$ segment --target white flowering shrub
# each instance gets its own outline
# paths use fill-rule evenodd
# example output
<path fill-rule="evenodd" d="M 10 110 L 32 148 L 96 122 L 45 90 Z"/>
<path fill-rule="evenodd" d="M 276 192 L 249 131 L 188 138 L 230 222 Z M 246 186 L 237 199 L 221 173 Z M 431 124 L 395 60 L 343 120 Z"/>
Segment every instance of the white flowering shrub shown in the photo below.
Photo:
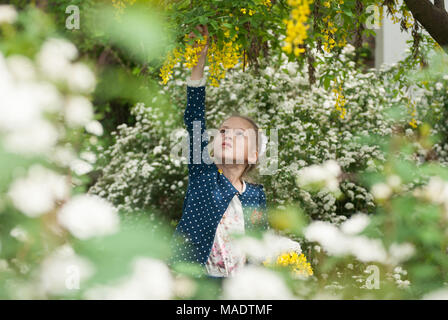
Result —
<path fill-rule="evenodd" d="M 178 159 L 170 156 L 170 149 L 173 145 L 170 140 L 172 134 L 177 132 L 183 137 L 187 131 L 175 130 L 179 120 L 179 114 L 173 112 L 168 114 L 167 119 L 150 106 L 139 103 L 131 111 L 137 120 L 135 126 L 121 125 L 112 134 L 115 139 L 115 143 L 100 154 L 97 165 L 101 170 L 101 175 L 94 185 L 89 189 L 89 193 L 96 194 L 115 204 L 118 209 L 122 210 L 126 217 L 132 218 L 136 211 L 143 211 L 160 212 L 159 217 L 169 216 L 176 217 L 181 213 L 183 199 L 188 181 L 187 167 Z"/>
<path fill-rule="evenodd" d="M 361 145 L 357 134 L 377 134 L 387 136 L 393 132 L 392 122 L 381 112 L 400 101 L 395 92 L 399 86 L 392 80 L 396 69 L 362 72 L 350 63 L 351 52 L 348 46 L 339 59 L 328 65 L 321 65 L 316 71 L 317 77 L 339 70 L 344 70 L 343 93 L 347 101 L 345 118 L 341 120 L 340 113 L 335 107 L 336 95 L 320 86 L 310 86 L 307 77 L 307 68 L 301 68 L 295 62 L 282 63 L 280 68 L 275 67 L 277 60 L 265 62 L 259 74 L 243 72 L 239 67 L 222 80 L 219 88 L 207 85 L 206 102 L 207 128 L 216 128 L 224 118 L 236 111 L 251 116 L 269 136 L 269 130 L 278 130 L 278 154 L 269 151 L 275 141 L 268 143 L 268 165 L 277 162 L 278 170 L 269 175 L 250 176 L 265 185 L 268 202 L 272 205 L 283 205 L 293 202 L 300 202 L 312 218 L 340 222 L 357 211 L 372 212 L 374 205 L 371 195 L 361 183 L 350 180 L 350 173 L 375 167 L 377 162 L 385 159 L 379 147 Z M 170 138 L 174 130 L 184 131 L 181 116 L 185 108 L 187 72 L 178 64 L 174 70 L 176 79 L 163 88 L 164 92 L 178 108 L 165 123 L 150 112 L 155 106 L 137 105 L 133 111 L 138 121 L 132 128 L 122 124 L 115 134 L 116 143 L 103 153 L 105 159 L 101 177 L 91 191 L 108 199 L 120 207 L 128 209 L 139 209 L 156 207 L 163 211 L 163 215 L 173 217 L 175 222 L 180 218 L 182 201 L 186 188 L 186 162 L 175 158 L 169 154 L 179 140 Z M 312 195 L 298 186 L 295 179 L 300 169 L 309 165 L 321 163 L 326 160 L 336 160 L 340 165 L 346 179 L 340 184 L 342 195 L 338 200 L 333 194 L 324 191 Z"/>
<path fill-rule="evenodd" d="M 91 95 L 96 85 L 96 77 L 87 62 L 81 61 L 79 51 L 70 41 L 57 36 L 47 15 L 34 7 L 18 13 L 11 5 L 0 5 L 0 134 L 0 190 L 0 299 L 44 299 L 65 298 L 86 299 L 98 297 L 152 299 L 173 297 L 174 289 L 169 285 L 172 277 L 166 264 L 162 261 L 169 253 L 166 230 L 149 230 L 143 222 L 132 228 L 121 219 L 118 208 L 105 199 L 85 192 L 90 179 L 87 175 L 94 169 L 96 144 L 103 131 L 102 125 L 95 118 Z M 112 286 L 100 292 L 95 290 L 111 280 L 121 279 L 123 287 L 131 289 L 131 293 L 120 287 L 120 294 L 115 293 Z M 134 260 L 134 274 L 129 280 L 126 276 L 127 261 L 131 266 Z M 154 274 L 151 281 L 147 274 Z M 141 290 L 136 289 L 135 284 L 139 284 Z"/>

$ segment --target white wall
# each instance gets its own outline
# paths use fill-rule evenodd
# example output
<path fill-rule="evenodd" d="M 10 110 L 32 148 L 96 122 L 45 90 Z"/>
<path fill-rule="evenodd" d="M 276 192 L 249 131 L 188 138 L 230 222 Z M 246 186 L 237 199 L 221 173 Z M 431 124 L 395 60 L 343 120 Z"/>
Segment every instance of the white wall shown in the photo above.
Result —
<path fill-rule="evenodd" d="M 408 46 L 406 42 L 407 40 L 411 39 L 411 32 L 401 32 L 399 23 L 394 24 L 390 18 L 386 13 L 386 9 L 384 9 L 384 14 L 385 18 L 383 19 L 381 28 L 376 31 L 375 63 L 375 67 L 378 68 L 384 63 L 391 64 L 395 63 L 404 57 L 405 50 Z M 445 0 L 446 7 L 448 10 L 448 0 Z"/>

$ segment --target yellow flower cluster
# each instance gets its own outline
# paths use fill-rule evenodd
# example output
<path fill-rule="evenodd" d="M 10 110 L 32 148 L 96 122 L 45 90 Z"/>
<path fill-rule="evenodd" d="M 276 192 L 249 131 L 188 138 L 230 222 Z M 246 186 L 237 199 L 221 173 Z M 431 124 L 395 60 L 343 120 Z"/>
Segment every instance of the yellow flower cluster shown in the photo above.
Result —
<path fill-rule="evenodd" d="M 414 27 L 413 26 L 415 22 L 414 17 L 413 19 L 411 12 L 405 9 L 402 12 L 403 16 L 403 20 L 407 29 L 408 28 Z"/>
<path fill-rule="evenodd" d="M 276 266 L 281 266 L 290 267 L 292 272 L 296 275 L 307 277 L 313 275 L 313 270 L 310 264 L 303 253 L 299 254 L 294 251 L 284 253 L 278 256 L 276 262 Z M 270 265 L 270 261 L 268 259 L 262 263 L 266 266 Z"/>
<path fill-rule="evenodd" d="M 396 8 L 400 7 L 399 6 L 398 0 L 395 0 L 393 4 L 388 5 L 388 8 L 391 14 L 392 14 L 391 19 L 394 23 L 400 23 L 402 20 L 408 29 L 412 27 L 414 25 L 415 21 L 410 12 L 403 6 L 402 6 L 400 10 Z M 401 11 L 401 13 L 402 17 L 400 19 L 399 11 Z"/>
<path fill-rule="evenodd" d="M 375 19 L 378 19 L 378 27 L 382 27 L 383 26 L 383 22 L 384 12 L 384 6 L 383 8 L 382 4 L 376 4 L 379 8 L 379 12 L 375 13 Z"/>
<path fill-rule="evenodd" d="M 329 0 L 328 0 L 323 3 L 324 7 L 329 8 L 331 7 L 331 4 Z M 344 3 L 344 0 L 332 0 L 332 1 L 337 3 L 338 5 L 338 7 Z"/>
<path fill-rule="evenodd" d="M 272 6 L 271 0 L 263 0 L 263 5 L 269 8 Z"/>
<path fill-rule="evenodd" d="M 162 83 L 165 84 L 167 83 L 171 76 L 173 68 L 178 62 L 180 62 L 183 55 L 182 52 L 180 52 L 178 48 L 175 48 L 168 56 L 165 62 L 160 71 L 160 76 L 162 79 Z"/>
<path fill-rule="evenodd" d="M 283 19 L 283 21 L 287 27 L 286 31 L 285 46 L 282 46 L 282 50 L 289 54 L 293 51 L 295 56 L 298 56 L 306 50 L 298 46 L 305 44 L 304 41 L 307 37 L 307 30 L 309 29 L 309 25 L 305 25 L 308 19 L 311 12 L 309 7 L 313 0 L 288 0 L 288 4 L 293 8 L 291 12 L 291 20 Z"/>
<path fill-rule="evenodd" d="M 333 48 L 335 47 L 336 43 L 334 39 L 334 35 L 337 30 L 337 29 L 332 21 L 330 21 L 331 16 L 328 16 L 323 18 L 323 22 L 327 24 L 323 31 L 324 35 L 324 41 L 325 39 L 324 46 L 324 50 L 329 53 L 330 53 Z"/>
<path fill-rule="evenodd" d="M 197 44 L 197 46 L 195 47 L 191 45 L 187 45 L 184 54 L 185 61 L 184 66 L 188 68 L 191 68 L 197 65 L 198 60 L 200 52 L 203 50 L 207 42 L 207 35 L 206 37 L 205 35 L 203 40 L 195 40 L 195 44 Z M 188 40 L 188 36 L 186 33 L 185 37 L 185 41 Z"/>
<path fill-rule="evenodd" d="M 345 106 L 347 101 L 346 101 L 345 97 L 342 93 L 342 89 L 340 85 L 338 89 L 333 89 L 332 91 L 336 96 L 336 104 L 335 106 L 336 110 L 340 112 L 340 118 L 343 119 L 344 119 L 346 114 L 346 110 Z"/>
<path fill-rule="evenodd" d="M 333 21 L 331 21 L 331 16 L 329 15 L 322 19 L 326 25 L 323 31 L 323 37 L 325 41 L 323 42 L 324 46 L 324 50 L 328 53 L 330 53 L 332 49 L 336 46 L 343 47 L 347 44 L 347 33 L 341 34 L 339 42 L 336 42 L 335 38 L 335 34 L 338 30 Z M 340 6 L 344 4 L 344 0 L 336 0 L 338 8 L 337 13 L 341 13 Z M 325 1 L 323 5 L 328 8 L 331 6 L 329 1 Z"/>
<path fill-rule="evenodd" d="M 251 16 L 257 11 L 250 9 L 249 8 L 248 14 Z M 246 8 L 243 8 L 239 10 L 244 14 L 246 14 L 247 10 Z"/>
<path fill-rule="evenodd" d="M 409 113 L 412 117 L 411 121 L 409 121 L 409 125 L 415 129 L 416 127 L 417 129 L 417 121 L 415 117 L 416 115 L 416 106 L 415 102 L 414 102 L 409 99 L 408 110 Z"/>
<path fill-rule="evenodd" d="M 224 28 L 225 32 L 224 33 L 225 37 L 229 39 L 228 41 L 223 41 L 222 46 L 213 41 L 210 42 L 210 46 L 207 55 L 207 60 L 209 64 L 209 69 L 211 85 L 217 87 L 219 86 L 219 80 L 224 78 L 227 70 L 234 67 L 242 56 L 240 52 L 241 49 L 239 44 L 234 43 L 237 37 L 237 34 L 230 38 L 230 29 Z M 197 40 L 194 42 L 198 44 L 196 48 L 191 45 L 187 45 L 185 51 L 182 52 L 177 48 L 170 53 L 164 63 L 160 71 L 160 75 L 163 84 L 166 84 L 169 80 L 171 76 L 173 67 L 184 58 L 185 61 L 184 66 L 188 68 L 194 67 L 198 61 L 198 56 L 203 49 L 207 41 L 206 36 L 203 40 Z M 188 39 L 188 35 L 185 35 L 185 40 Z M 238 31 L 238 27 L 234 28 Z"/>
<path fill-rule="evenodd" d="M 213 42 L 208 52 L 209 70 L 211 81 L 211 85 L 217 87 L 219 86 L 219 80 L 225 78 L 226 70 L 234 67 L 239 61 L 241 57 L 240 50 L 240 45 L 234 43 L 237 37 L 236 34 L 233 38 L 228 41 L 224 41 L 221 50 L 217 44 L 218 43 Z M 225 33 L 226 37 L 230 38 L 228 29 Z"/>

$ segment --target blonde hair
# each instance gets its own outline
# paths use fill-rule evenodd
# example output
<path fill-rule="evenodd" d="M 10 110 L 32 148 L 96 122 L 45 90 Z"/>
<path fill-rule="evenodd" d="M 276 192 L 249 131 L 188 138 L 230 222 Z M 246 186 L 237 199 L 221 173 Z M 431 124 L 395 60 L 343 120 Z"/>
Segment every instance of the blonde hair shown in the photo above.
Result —
<path fill-rule="evenodd" d="M 256 141 L 256 149 L 258 152 L 258 156 L 260 152 L 259 145 L 259 138 L 258 131 L 259 133 L 259 128 L 255 121 L 249 117 L 242 115 L 237 112 L 233 112 L 231 116 L 224 120 L 223 122 L 230 118 L 234 117 L 238 117 L 244 119 L 250 123 L 253 127 L 255 131 Z M 244 170 L 240 177 L 240 179 L 244 177 L 249 173 L 255 169 L 259 163 L 259 155 L 255 164 L 247 164 L 247 165 Z"/>

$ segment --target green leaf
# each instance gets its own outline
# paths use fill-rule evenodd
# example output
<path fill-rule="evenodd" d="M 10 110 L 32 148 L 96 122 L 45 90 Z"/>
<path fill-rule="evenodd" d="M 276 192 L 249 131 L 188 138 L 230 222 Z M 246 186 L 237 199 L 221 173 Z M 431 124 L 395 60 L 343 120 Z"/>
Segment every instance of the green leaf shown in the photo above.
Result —
<path fill-rule="evenodd" d="M 187 8 L 190 4 L 190 0 L 185 0 L 181 1 L 177 6 L 177 9 L 180 10 Z"/>
<path fill-rule="evenodd" d="M 199 19 L 200 24 L 204 24 L 203 25 L 207 24 L 208 20 L 208 17 L 206 16 L 200 16 Z"/>

